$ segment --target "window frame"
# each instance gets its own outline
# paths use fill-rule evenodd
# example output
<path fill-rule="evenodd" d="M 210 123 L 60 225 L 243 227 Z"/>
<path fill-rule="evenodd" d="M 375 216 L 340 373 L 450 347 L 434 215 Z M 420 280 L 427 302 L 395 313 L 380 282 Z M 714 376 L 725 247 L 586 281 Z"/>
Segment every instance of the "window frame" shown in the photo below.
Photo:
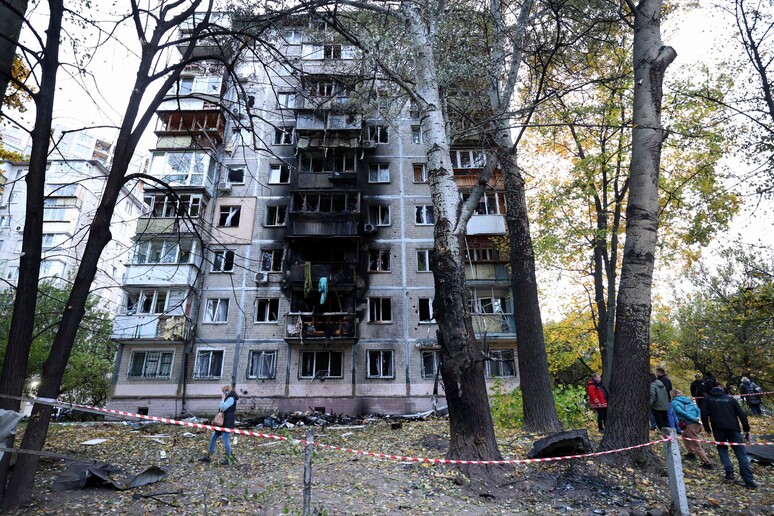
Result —
<path fill-rule="evenodd" d="M 433 208 L 432 204 L 427 204 L 423 205 L 415 205 L 415 214 L 414 221 L 415 225 L 420 226 L 433 226 L 435 223 Z M 431 218 L 430 222 L 426 221 Z"/>
<path fill-rule="evenodd" d="M 130 359 L 127 369 L 126 377 L 130 379 L 171 379 L 175 361 L 175 350 L 166 350 L 148 349 L 146 350 L 133 350 Z M 150 375 L 145 374 L 148 365 L 147 360 L 149 354 L 158 354 L 156 374 Z M 131 373 L 136 369 L 135 365 L 135 361 L 141 353 L 143 362 L 141 368 L 142 374 L 136 375 Z M 168 374 L 164 375 L 158 373 L 168 361 Z M 165 356 L 170 356 L 169 360 L 164 360 Z"/>
<path fill-rule="evenodd" d="M 289 184 L 291 180 L 292 169 L 291 169 L 290 165 L 283 163 L 274 163 L 270 165 L 269 174 L 267 180 L 268 184 Z M 286 176 L 286 180 L 284 182 L 282 179 L 284 174 Z"/>
<path fill-rule="evenodd" d="M 395 379 L 395 354 L 394 350 L 388 349 L 373 349 L 367 350 L 366 357 L 366 378 L 371 379 Z M 385 355 L 389 355 L 388 361 L 389 365 L 389 370 L 386 375 L 383 370 Z M 378 354 L 377 360 L 376 362 L 372 362 L 372 355 Z M 378 367 L 375 367 L 379 370 L 375 372 L 372 371 L 372 363 Z"/>
<path fill-rule="evenodd" d="M 423 139 L 422 135 L 421 126 L 417 125 L 411 125 L 411 143 L 419 145 L 419 144 L 423 144 Z"/>
<path fill-rule="evenodd" d="M 383 162 L 378 163 L 370 163 L 368 171 L 368 182 L 371 184 L 385 184 L 391 182 L 391 176 L 389 163 Z"/>
<path fill-rule="evenodd" d="M 430 265 L 430 257 L 431 249 L 417 249 L 416 252 L 417 261 L 417 265 L 416 272 L 421 273 L 428 273 L 432 272 Z M 425 255 L 426 270 L 420 269 L 420 253 Z"/>
<path fill-rule="evenodd" d="M 429 175 L 427 169 L 426 163 L 413 163 L 413 182 L 417 184 L 424 184 L 429 183 Z"/>
<path fill-rule="evenodd" d="M 276 349 L 268 350 L 254 350 L 249 350 L 246 374 L 245 373 L 246 379 L 257 380 L 270 380 L 276 378 L 277 366 L 277 358 L 278 352 Z M 265 356 L 271 356 L 270 371 L 268 375 L 264 375 L 260 374 L 263 369 L 261 366 L 265 364 L 258 364 L 258 372 L 253 369 L 254 356 L 258 355 L 262 358 L 258 359 L 263 361 Z"/>
<path fill-rule="evenodd" d="M 218 215 L 217 228 L 238 228 L 240 224 L 242 207 L 241 205 L 220 205 L 218 209 Z M 234 219 L 236 219 L 235 224 Z"/>
<path fill-rule="evenodd" d="M 246 182 L 247 171 L 245 165 L 231 165 L 226 167 L 226 179 L 230 184 L 235 185 L 244 185 Z M 241 171 L 241 179 L 232 179 L 232 171 Z"/>
<path fill-rule="evenodd" d="M 392 298 L 388 297 L 368 297 L 368 324 L 393 324 Z M 385 312 L 389 312 L 387 314 L 387 318 L 385 318 Z"/>
<path fill-rule="evenodd" d="M 344 378 L 344 352 L 333 350 L 302 350 L 299 356 L 299 360 L 298 379 L 315 379 L 323 371 L 329 372 L 322 379 L 332 378 L 335 379 L 340 379 Z M 329 370 L 318 368 L 318 356 L 328 355 L 328 364 Z M 333 363 L 332 359 L 334 355 L 339 355 L 338 366 L 340 369 L 337 375 L 330 374 Z M 307 361 L 305 358 L 311 353 L 313 357 L 312 371 L 311 374 L 304 374 L 307 367 Z"/>
<path fill-rule="evenodd" d="M 277 126 L 274 130 L 274 136 L 273 140 L 275 145 L 280 146 L 284 146 L 293 145 L 294 141 L 295 131 L 295 126 Z"/>
<path fill-rule="evenodd" d="M 417 299 L 417 310 L 418 320 L 419 324 L 436 324 L 437 322 L 435 318 L 434 307 L 433 308 L 434 298 L 432 297 L 426 298 L 422 297 Z M 429 318 L 423 319 L 422 317 L 423 311 L 427 311 Z M 427 306 L 423 307 L 426 303 Z"/>
<path fill-rule="evenodd" d="M 389 144 L 389 126 L 385 125 L 367 125 L 367 140 L 372 141 L 376 144 Z"/>
<path fill-rule="evenodd" d="M 205 311 L 204 309 L 202 324 L 224 325 L 228 323 L 228 318 L 230 306 L 230 298 L 207 298 L 205 302 Z M 225 305 L 225 318 L 221 320 L 216 318 L 221 314 L 221 305 Z M 211 314 L 212 311 L 210 307 L 214 302 L 216 304 L 214 313 Z"/>
<path fill-rule="evenodd" d="M 368 250 L 369 262 L 369 267 L 368 269 L 369 273 L 391 273 L 391 250 L 387 248 L 375 248 Z M 372 268 L 372 264 L 376 264 L 376 268 Z M 386 261 L 386 269 L 384 267 Z"/>
<path fill-rule="evenodd" d="M 213 380 L 222 378 L 225 364 L 225 348 L 211 348 L 209 349 L 197 349 L 194 366 L 193 377 L 194 380 Z M 199 372 L 201 356 L 203 354 L 209 354 L 208 374 L 202 376 Z M 213 374 L 212 367 L 212 360 L 214 355 L 220 353 L 220 370 L 217 374 Z"/>
<path fill-rule="evenodd" d="M 218 249 L 212 251 L 212 259 L 210 271 L 212 273 L 234 273 L 236 253 L 234 249 Z M 229 264 L 228 254 L 231 253 L 230 268 L 226 269 L 225 266 Z"/>
<path fill-rule="evenodd" d="M 265 272 L 282 272 L 282 264 L 284 253 L 284 249 L 262 249 L 261 254 L 260 271 Z M 267 262 L 267 255 L 269 255 L 269 261 Z M 268 268 L 266 268 L 267 263 L 268 263 Z"/>
<path fill-rule="evenodd" d="M 498 349 L 490 349 L 490 355 L 497 355 L 500 357 L 494 360 L 486 360 L 484 363 L 484 377 L 488 379 L 491 378 L 516 378 L 517 374 L 516 355 L 515 350 L 502 348 Z M 510 367 L 512 374 L 503 374 L 502 370 L 504 363 L 510 363 Z M 493 374 L 492 367 L 496 364 L 497 369 L 496 374 Z M 511 358 L 503 358 L 508 356 L 509 354 Z"/>
<path fill-rule="evenodd" d="M 279 298 L 267 297 L 257 297 L 255 303 L 255 309 L 254 324 L 275 324 L 279 322 L 279 306 L 280 308 Z M 258 319 L 262 312 L 264 319 Z M 272 319 L 272 314 L 274 318 Z"/>
<path fill-rule="evenodd" d="M 269 227 L 284 227 L 287 222 L 287 205 L 270 205 L 266 207 L 266 215 L 264 223 L 264 226 Z M 281 214 L 281 222 L 277 222 L 280 217 Z"/>
<path fill-rule="evenodd" d="M 440 353 L 440 349 L 423 349 L 420 353 L 420 373 L 422 378 L 426 379 L 431 378 L 435 378 L 441 363 Z M 432 357 L 433 367 L 433 371 L 428 371 L 426 367 L 426 357 Z"/>
<path fill-rule="evenodd" d="M 370 204 L 368 207 L 368 223 L 372 224 L 378 227 L 386 227 L 391 226 L 391 204 Z M 386 212 L 386 216 L 387 222 L 384 222 L 385 210 Z"/>

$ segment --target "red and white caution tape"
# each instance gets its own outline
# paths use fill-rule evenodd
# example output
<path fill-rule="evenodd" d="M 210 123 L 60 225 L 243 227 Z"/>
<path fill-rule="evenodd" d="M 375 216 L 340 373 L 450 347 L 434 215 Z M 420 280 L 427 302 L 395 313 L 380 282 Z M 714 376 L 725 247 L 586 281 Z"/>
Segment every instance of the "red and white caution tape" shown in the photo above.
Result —
<path fill-rule="evenodd" d="M 764 442 L 760 441 L 752 442 L 735 442 L 717 441 L 705 439 L 682 437 L 683 440 L 686 440 L 706 443 L 714 445 L 739 446 L 774 446 L 774 442 Z"/>
<path fill-rule="evenodd" d="M 774 391 L 767 391 L 758 393 L 738 394 L 726 394 L 727 396 L 738 397 L 759 396 L 771 394 L 774 394 Z M 704 396 L 699 396 L 695 397 L 691 397 L 692 400 L 698 400 L 703 399 Z"/>

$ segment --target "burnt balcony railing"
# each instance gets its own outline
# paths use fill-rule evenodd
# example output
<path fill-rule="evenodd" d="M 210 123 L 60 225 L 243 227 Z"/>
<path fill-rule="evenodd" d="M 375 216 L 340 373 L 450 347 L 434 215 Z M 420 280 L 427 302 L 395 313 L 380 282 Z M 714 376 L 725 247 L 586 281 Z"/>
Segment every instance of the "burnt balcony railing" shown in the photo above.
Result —
<path fill-rule="evenodd" d="M 311 277 L 313 289 L 316 289 L 321 277 L 328 277 L 328 288 L 331 290 L 354 289 L 356 277 L 356 269 L 355 264 L 343 262 L 320 263 L 316 262 L 311 265 Z M 298 290 L 303 290 L 306 276 L 304 263 L 291 264 L 291 272 L 290 276 L 291 288 Z"/>
<path fill-rule="evenodd" d="M 353 341 L 357 339 L 357 319 L 355 314 L 347 312 L 291 313 L 285 315 L 286 334 L 285 338 L 287 342 L 308 343 L 330 341 Z"/>

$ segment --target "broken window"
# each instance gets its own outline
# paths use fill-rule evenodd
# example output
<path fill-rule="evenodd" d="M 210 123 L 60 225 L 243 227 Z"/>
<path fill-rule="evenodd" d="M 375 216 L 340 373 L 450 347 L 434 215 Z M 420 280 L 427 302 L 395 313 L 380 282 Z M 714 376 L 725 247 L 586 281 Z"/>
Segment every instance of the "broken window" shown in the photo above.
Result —
<path fill-rule="evenodd" d="M 293 134 L 294 130 L 293 126 L 283 126 L 275 128 L 274 141 L 274 145 L 291 145 L 293 142 Z"/>
<path fill-rule="evenodd" d="M 440 352 L 437 350 L 422 350 L 421 355 L 422 364 L 421 371 L 422 378 L 433 378 L 435 377 L 440 366 Z"/>
<path fill-rule="evenodd" d="M 485 369 L 484 373 L 486 378 L 501 377 L 516 377 L 516 372 L 515 359 L 513 350 L 490 350 L 490 359 L 485 362 Z"/>
<path fill-rule="evenodd" d="M 290 167 L 285 164 L 273 164 L 270 168 L 269 178 L 268 182 L 271 184 L 286 184 L 290 182 Z"/>
<path fill-rule="evenodd" d="M 369 249 L 369 272 L 390 272 L 390 259 L 391 257 L 389 249 Z"/>
<path fill-rule="evenodd" d="M 247 376 L 250 379 L 271 379 L 276 377 L 276 360 L 277 350 L 265 351 L 252 350 L 249 354 Z"/>
<path fill-rule="evenodd" d="M 258 298 L 256 301 L 256 314 L 255 323 L 278 322 L 279 302 L 279 298 Z"/>
<path fill-rule="evenodd" d="M 338 44 L 326 44 L 324 47 L 324 57 L 327 59 L 342 59 L 342 45 Z"/>
<path fill-rule="evenodd" d="M 432 205 L 420 205 L 415 207 L 415 223 L 418 225 L 433 225 L 435 221 L 434 220 L 434 216 L 433 209 Z"/>
<path fill-rule="evenodd" d="M 226 323 L 228 319 L 229 299 L 225 298 L 220 298 L 216 299 L 207 299 L 203 323 Z"/>
<path fill-rule="evenodd" d="M 281 272 L 282 268 L 282 264 L 283 250 L 279 249 L 275 249 L 273 250 L 266 250 L 262 251 L 261 262 L 261 271 L 268 272 Z"/>
<path fill-rule="evenodd" d="M 369 183 L 390 183 L 390 172 L 388 163 L 378 163 L 376 164 L 371 164 L 369 167 Z"/>
<path fill-rule="evenodd" d="M 227 173 L 227 179 L 229 183 L 236 184 L 244 184 L 245 180 L 245 167 L 229 167 Z"/>
<path fill-rule="evenodd" d="M 218 227 L 238 227 L 240 222 L 241 206 L 221 206 L 219 212 Z"/>
<path fill-rule="evenodd" d="M 134 378 L 169 378 L 171 375 L 171 368 L 173 361 L 174 351 L 136 351 L 132 353 L 131 362 L 129 367 L 127 376 Z"/>
<path fill-rule="evenodd" d="M 369 298 L 369 322 L 382 323 L 392 323 L 391 312 L 391 298 L 375 298 Z"/>
<path fill-rule="evenodd" d="M 423 143 L 422 134 L 420 126 L 412 126 L 411 129 L 411 139 L 413 144 L 421 144 Z"/>
<path fill-rule="evenodd" d="M 234 268 L 234 264 L 235 252 L 232 250 L 217 250 L 213 252 L 211 272 L 233 272 Z"/>
<path fill-rule="evenodd" d="M 268 206 L 267 209 L 266 222 L 265 226 L 283 226 L 285 223 L 287 207 L 283 205 L 284 206 Z"/>
<path fill-rule="evenodd" d="M 383 144 L 389 143 L 389 135 L 388 126 L 378 125 L 373 126 L 368 126 L 368 135 L 367 139 L 376 143 Z"/>
<path fill-rule="evenodd" d="M 434 322 L 433 302 L 433 298 L 419 298 L 418 305 L 419 323 L 430 323 Z"/>
<path fill-rule="evenodd" d="M 317 379 L 322 380 L 326 378 L 343 378 L 343 352 L 337 351 L 302 351 L 301 358 L 300 378 Z"/>
<path fill-rule="evenodd" d="M 222 350 L 198 350 L 196 356 L 194 375 L 194 379 L 213 379 L 220 378 L 222 374 L 222 370 L 224 351 Z"/>
<path fill-rule="evenodd" d="M 390 209 L 390 205 L 370 205 L 368 211 L 368 222 L 377 226 L 388 226 L 391 224 Z"/>
<path fill-rule="evenodd" d="M 368 350 L 368 363 L 367 378 L 395 378 L 394 369 L 393 350 Z"/>
<path fill-rule="evenodd" d="M 430 249 L 421 249 L 417 251 L 417 272 L 430 272 Z"/>
<path fill-rule="evenodd" d="M 416 183 L 427 183 L 429 178 L 428 175 L 426 165 L 422 163 L 413 163 L 414 181 Z"/>

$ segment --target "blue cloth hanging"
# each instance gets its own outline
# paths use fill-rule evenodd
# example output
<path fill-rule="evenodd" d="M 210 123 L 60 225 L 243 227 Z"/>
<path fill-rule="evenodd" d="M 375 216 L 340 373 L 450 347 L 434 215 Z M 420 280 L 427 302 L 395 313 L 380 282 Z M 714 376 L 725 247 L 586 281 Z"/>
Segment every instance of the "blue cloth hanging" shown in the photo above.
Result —
<path fill-rule="evenodd" d="M 328 278 L 324 276 L 319 278 L 318 291 L 321 293 L 320 302 L 321 305 L 325 303 L 327 297 L 328 289 Z"/>

